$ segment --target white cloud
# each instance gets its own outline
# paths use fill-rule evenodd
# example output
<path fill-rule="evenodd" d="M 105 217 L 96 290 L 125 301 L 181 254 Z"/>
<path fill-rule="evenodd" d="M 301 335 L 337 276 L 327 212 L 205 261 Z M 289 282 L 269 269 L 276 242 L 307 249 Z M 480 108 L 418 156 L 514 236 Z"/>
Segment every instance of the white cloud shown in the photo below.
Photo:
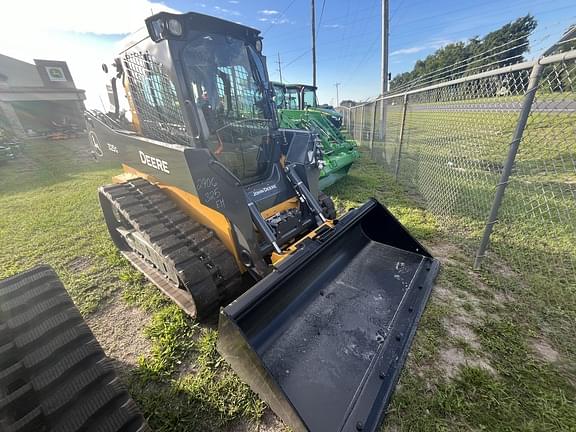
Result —
<path fill-rule="evenodd" d="M 238 4 L 241 2 L 237 0 L 229 0 L 228 3 L 233 4 Z"/>
<path fill-rule="evenodd" d="M 330 28 L 334 29 L 343 27 L 342 25 L 338 24 L 326 24 L 322 26 L 325 28 Z"/>
<path fill-rule="evenodd" d="M 108 105 L 108 100 L 105 86 L 110 80 L 101 70 L 102 62 L 110 64 L 118 52 L 115 39 L 110 36 L 130 33 L 144 26 L 144 19 L 154 13 L 162 11 L 179 12 L 161 3 L 147 0 L 100 0 L 96 2 L 85 2 L 65 0 L 52 0 L 48 2 L 38 2 L 34 0 L 15 0 L 2 5 L 3 19 L 0 27 L 1 53 L 25 61 L 32 63 L 33 59 L 43 59 L 62 60 L 67 62 L 77 87 L 86 90 L 87 107 L 102 109 L 100 98 Z"/>
<path fill-rule="evenodd" d="M 441 40 L 437 40 L 433 41 L 428 44 L 428 47 L 436 49 L 442 48 L 447 45 L 456 42 L 452 40 L 442 39 Z"/>
<path fill-rule="evenodd" d="M 397 50 L 396 50 L 390 53 L 391 56 L 399 55 L 410 54 L 416 53 L 424 50 L 428 48 L 427 46 L 417 46 L 413 47 L 405 48 Z"/>
<path fill-rule="evenodd" d="M 74 0 L 57 0 L 45 1 L 19 0 L 6 2 L 2 7 L 3 19 L 0 31 L 14 30 L 17 34 L 21 34 L 24 22 L 26 31 L 51 30 L 65 32 L 69 31 L 81 33 L 110 34 L 122 34 L 129 33 L 143 26 L 145 18 L 160 11 L 179 12 L 162 3 L 148 0 L 103 0 L 86 2 Z"/>
<path fill-rule="evenodd" d="M 235 16 L 241 16 L 241 13 L 237 11 L 224 8 L 223 8 L 219 6 L 214 6 L 214 9 L 224 14 Z"/>
<path fill-rule="evenodd" d="M 275 15 L 279 14 L 279 11 L 275 10 L 270 10 L 264 9 L 266 10 L 259 10 L 258 13 L 266 15 Z"/>
<path fill-rule="evenodd" d="M 257 21 L 264 22 L 268 22 L 271 24 L 279 25 L 282 24 L 292 24 L 293 22 L 286 18 L 275 18 L 265 17 L 261 17 L 257 19 L 259 20 Z"/>
<path fill-rule="evenodd" d="M 394 51 L 390 53 L 390 56 L 402 55 L 411 54 L 417 53 L 425 50 L 432 49 L 436 50 L 441 48 L 449 44 L 455 42 L 450 40 L 436 40 L 424 45 L 411 47 L 399 49 Z"/>

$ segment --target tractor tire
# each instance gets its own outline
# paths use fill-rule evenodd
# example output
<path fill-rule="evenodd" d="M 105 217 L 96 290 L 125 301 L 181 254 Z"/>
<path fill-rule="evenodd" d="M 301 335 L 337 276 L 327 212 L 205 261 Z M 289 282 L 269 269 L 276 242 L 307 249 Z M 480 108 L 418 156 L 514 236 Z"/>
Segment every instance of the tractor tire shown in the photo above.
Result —
<path fill-rule="evenodd" d="M 318 200 L 322 209 L 323 214 L 326 218 L 331 220 L 336 219 L 337 214 L 334 202 L 331 198 L 323 192 L 320 192 L 318 196 Z"/>
<path fill-rule="evenodd" d="M 106 356 L 69 296 L 55 272 L 48 266 L 39 266 L 0 282 L 0 430 L 4 432 L 51 431 L 55 432 L 92 431 L 123 431 L 138 432 L 150 430 L 138 408 L 122 384 L 111 362 Z"/>

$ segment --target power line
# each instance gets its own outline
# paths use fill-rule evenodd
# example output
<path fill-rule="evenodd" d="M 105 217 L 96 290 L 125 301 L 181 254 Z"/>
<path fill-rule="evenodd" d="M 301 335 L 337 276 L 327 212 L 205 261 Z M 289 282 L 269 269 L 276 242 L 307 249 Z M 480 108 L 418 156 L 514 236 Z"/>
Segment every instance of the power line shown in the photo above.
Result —
<path fill-rule="evenodd" d="M 500 15 L 503 10 L 509 10 L 516 9 L 523 6 L 533 6 L 536 4 L 550 4 L 549 0 L 543 0 L 539 2 L 535 2 L 532 0 L 520 0 L 517 2 L 509 2 L 501 6 L 501 0 L 495 0 L 491 1 L 477 2 L 475 6 L 469 6 L 452 10 L 437 14 L 402 22 L 402 25 L 418 23 L 423 21 L 432 22 L 438 22 L 437 18 L 441 18 L 465 11 L 468 12 L 485 7 L 491 4 L 497 3 L 500 5 L 497 10 L 490 14 L 490 16 L 497 14 Z M 481 15 L 474 14 L 474 16 L 470 18 L 475 21 L 482 17 L 489 16 L 485 14 Z M 467 14 L 471 16 L 473 14 Z"/>
<path fill-rule="evenodd" d="M 295 2 L 297 0 L 292 0 L 289 4 L 280 14 L 277 19 L 278 20 L 279 20 L 284 17 L 284 16 L 286 13 L 291 7 Z M 267 32 L 274 27 L 275 23 L 271 23 L 262 33 L 263 36 Z"/>
<path fill-rule="evenodd" d="M 499 7 L 497 12 L 486 14 L 476 15 L 467 19 L 465 18 L 458 21 L 458 24 L 470 22 L 478 22 L 478 18 L 483 18 L 495 16 L 501 16 L 503 11 L 511 11 L 515 10 L 519 7 L 525 6 L 544 5 L 550 4 L 548 0 L 541 0 L 539 3 L 532 0 L 522 0 L 517 3 L 511 4 L 507 4 L 503 7 Z M 378 16 L 374 12 L 374 7 L 377 3 L 372 6 L 373 7 L 358 9 L 364 11 L 371 10 L 371 14 L 359 16 L 358 19 L 347 19 L 345 23 L 347 27 L 351 24 L 371 22 L 375 23 L 379 23 Z M 461 11 L 467 11 L 476 9 L 476 7 L 470 7 L 468 8 L 458 9 L 441 14 L 417 19 L 400 23 L 401 25 L 417 23 L 422 21 L 431 22 L 431 18 L 435 18 L 449 16 Z M 447 22 L 440 22 L 436 20 L 434 26 L 422 27 L 418 26 L 418 30 L 442 28 L 446 26 Z M 500 0 L 495 0 L 479 3 L 477 7 L 489 5 L 490 4 L 501 3 Z M 340 18 L 349 18 L 349 15 L 343 15 L 338 17 L 331 17 L 328 22 L 336 21 Z M 415 32 L 411 29 L 410 33 L 396 33 L 395 36 L 411 34 Z M 293 32 L 288 32 L 287 38 L 293 37 Z M 399 6 L 394 11 L 396 12 L 399 10 Z"/>
<path fill-rule="evenodd" d="M 518 6 L 514 6 L 509 8 L 507 7 L 499 8 L 497 12 L 479 15 L 465 19 L 459 19 L 458 24 L 477 23 L 482 18 L 502 17 L 502 13 L 517 10 Z M 420 31 L 437 30 L 442 29 L 451 22 L 445 21 L 440 21 L 436 20 L 434 25 L 428 26 L 417 26 L 419 32 Z M 568 9 L 573 9 L 573 5 L 564 7 L 541 10 L 532 13 L 536 14 L 541 15 L 552 12 Z M 403 27 L 409 24 L 411 28 L 420 21 L 430 21 L 426 18 L 421 20 L 414 20 L 410 22 L 401 23 Z M 396 37 L 408 35 L 414 35 L 414 31 L 399 33 L 395 33 Z M 460 34 L 466 32 L 470 32 L 471 28 L 460 31 L 451 33 L 452 34 Z M 479 25 L 472 28 L 482 28 L 486 25 Z M 541 5 L 546 5 L 550 3 L 546 2 L 539 3 Z M 506 19 L 506 23 L 512 22 L 514 20 Z M 447 14 L 438 16 L 450 15 L 447 12 Z"/>
<path fill-rule="evenodd" d="M 390 17 L 390 21 L 391 23 L 393 19 L 396 15 L 398 11 L 403 5 L 405 0 L 400 0 L 397 7 L 391 12 Z"/>
<path fill-rule="evenodd" d="M 322 57 L 322 60 L 339 59 L 337 58 L 344 59 L 360 55 L 357 51 L 351 54 L 347 54 L 345 49 L 342 49 L 337 56 L 326 57 Z M 465 30 L 456 32 L 447 33 L 444 35 L 448 38 L 452 36 L 456 36 L 465 33 L 469 33 L 471 29 L 479 28 L 484 26 L 483 24 L 482 26 L 469 28 Z M 318 44 L 319 48 L 327 46 L 341 43 L 341 40 L 329 40 Z M 348 38 L 348 41 L 364 38 L 367 32 L 364 33 L 353 35 Z M 291 50 L 283 51 L 283 53 L 287 53 L 291 52 L 300 51 L 300 49 L 293 49 Z M 514 39 L 502 45 L 504 46 L 517 40 L 518 39 Z M 294 59 L 289 63 L 291 63 L 299 59 L 301 56 L 299 55 Z"/>
<path fill-rule="evenodd" d="M 354 50 L 354 54 L 356 54 L 358 50 L 358 44 L 352 44 L 351 38 L 348 38 L 345 42 L 342 50 L 340 50 L 340 54 L 344 57 L 348 57 L 352 49 Z M 366 9 L 371 11 L 370 15 L 369 20 L 375 24 L 379 23 L 379 20 L 374 20 L 375 17 L 378 18 L 379 14 L 375 14 L 376 7 L 380 4 L 380 0 L 372 0 L 371 7 Z M 370 29 L 370 27 L 366 25 L 361 27 L 363 31 L 360 34 L 361 37 L 369 38 L 369 35 L 373 33 Z M 345 34 L 342 36 L 349 36 L 350 31 L 350 27 L 348 24 L 345 29 Z M 374 47 L 375 41 L 372 45 L 369 50 Z M 357 65 L 356 70 L 358 69 L 359 65 Z M 347 19 L 347 23 L 351 22 Z M 362 20 L 365 22 L 366 20 Z M 337 63 L 340 64 L 341 62 Z"/>
<path fill-rule="evenodd" d="M 286 64 L 285 63 L 284 69 L 286 69 L 287 68 L 298 60 L 306 55 L 311 52 L 311 49 L 308 49 L 292 60 Z"/>
<path fill-rule="evenodd" d="M 326 0 L 323 0 L 322 7 L 321 6 L 321 11 L 318 23 L 318 27 L 317 34 L 321 31 L 320 30 L 322 22 L 324 11 Z"/>
<path fill-rule="evenodd" d="M 527 45 L 527 42 L 522 44 L 516 45 L 489 55 L 486 54 L 513 42 L 509 42 L 493 48 L 483 53 L 478 54 L 468 59 L 461 60 L 449 66 L 432 71 L 417 78 L 395 89 L 394 93 L 407 89 L 415 88 L 417 85 L 424 84 L 428 85 L 436 82 L 445 80 L 457 73 L 464 73 L 469 74 L 480 69 L 487 69 L 491 66 L 500 65 L 504 62 L 509 62 L 515 59 L 521 59 L 523 55 L 520 54 L 502 59 L 486 64 L 481 64 L 477 66 L 469 67 L 475 64 Z M 530 36 L 526 34 L 524 37 Z M 515 40 L 521 39 L 522 37 Z"/>
<path fill-rule="evenodd" d="M 471 27 L 461 31 L 457 31 L 448 33 L 444 33 L 442 36 L 447 39 L 464 34 L 471 34 L 472 30 L 477 29 L 484 29 L 485 25 L 482 24 L 477 26 Z M 569 9 L 573 9 L 573 7 L 566 7 L 562 8 L 558 8 L 540 12 L 537 14 L 542 15 L 546 14 L 560 10 Z M 403 41 L 403 44 L 410 44 L 419 42 L 422 39 L 409 39 Z M 438 27 L 434 26 L 435 27 L 417 27 L 421 30 L 432 30 L 441 28 L 442 26 Z M 402 34 L 394 33 L 397 38 L 404 35 L 410 35 L 413 33 L 406 33 Z M 512 22 L 509 20 L 499 22 L 503 25 Z M 471 21 L 477 21 L 475 19 Z"/>
<path fill-rule="evenodd" d="M 353 76 L 355 75 L 358 70 L 369 57 L 374 54 L 374 47 L 375 49 L 380 36 L 378 33 L 374 38 L 372 42 L 361 61 L 357 63 L 357 64 L 353 71 L 352 72 L 344 82 L 344 84 L 348 83 Z"/>

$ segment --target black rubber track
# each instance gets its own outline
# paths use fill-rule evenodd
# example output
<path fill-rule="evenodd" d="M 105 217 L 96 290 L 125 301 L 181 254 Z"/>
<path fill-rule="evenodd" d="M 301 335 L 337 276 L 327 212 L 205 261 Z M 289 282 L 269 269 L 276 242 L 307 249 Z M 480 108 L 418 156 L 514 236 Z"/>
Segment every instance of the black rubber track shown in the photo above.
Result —
<path fill-rule="evenodd" d="M 0 282 L 0 432 L 52 431 L 56 432 L 91 431 L 114 431 L 137 432 L 150 430 L 134 402 L 120 382 L 111 362 L 106 356 L 78 311 L 55 272 L 48 266 L 39 266 Z"/>
<path fill-rule="evenodd" d="M 320 192 L 318 198 L 323 213 L 326 218 L 331 220 L 336 219 L 337 214 L 335 206 L 333 201 L 330 196 L 326 195 L 324 192 Z"/>
<path fill-rule="evenodd" d="M 177 286 L 191 294 L 194 306 L 187 309 L 180 303 L 187 313 L 201 319 L 208 317 L 217 312 L 220 305 L 225 305 L 239 295 L 246 287 L 234 258 L 212 231 L 194 220 L 181 210 L 173 200 L 160 188 L 143 179 L 137 179 L 125 183 L 110 185 L 100 188 L 100 194 L 131 228 L 137 231 L 154 250 L 154 260 L 139 251 L 135 251 L 143 256 L 154 271 L 158 270 Z M 150 277 L 162 290 L 166 292 L 166 285 Z M 112 232 L 115 228 L 109 225 L 117 222 L 106 220 Z M 118 245 L 121 249 L 127 245 Z"/>

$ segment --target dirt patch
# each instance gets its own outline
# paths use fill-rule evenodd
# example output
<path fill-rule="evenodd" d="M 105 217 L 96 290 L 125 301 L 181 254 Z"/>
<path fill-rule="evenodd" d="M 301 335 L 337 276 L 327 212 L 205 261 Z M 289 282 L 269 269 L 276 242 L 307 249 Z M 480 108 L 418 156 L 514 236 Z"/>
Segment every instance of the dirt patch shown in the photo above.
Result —
<path fill-rule="evenodd" d="M 497 273 L 506 278 L 516 278 L 520 275 L 519 274 L 501 260 L 497 260 L 499 261 L 492 263 L 491 268 Z"/>
<path fill-rule="evenodd" d="M 138 357 L 150 353 L 151 342 L 143 335 L 143 328 L 149 323 L 150 315 L 140 309 L 128 305 L 122 300 L 120 295 L 116 294 L 103 308 L 88 317 L 86 321 L 105 352 L 110 358 L 128 366 L 136 366 Z"/>
<path fill-rule="evenodd" d="M 78 273 L 86 270 L 91 267 L 92 263 L 92 258 L 85 256 L 78 256 L 66 264 L 67 269 L 72 272 Z"/>
<path fill-rule="evenodd" d="M 537 355 L 540 358 L 546 362 L 550 363 L 554 363 L 560 361 L 560 355 L 546 340 L 540 339 L 535 339 L 531 341 L 531 346 L 533 350 Z"/>
<path fill-rule="evenodd" d="M 184 378 L 189 375 L 195 374 L 198 370 L 196 362 L 196 353 L 193 353 L 193 355 L 190 355 L 179 364 L 176 371 L 176 379 Z"/>
<path fill-rule="evenodd" d="M 476 334 L 470 325 L 476 320 L 467 315 L 462 315 L 443 320 L 444 326 L 451 337 L 465 341 L 472 349 L 480 349 L 480 343 Z"/>
<path fill-rule="evenodd" d="M 448 280 L 448 283 L 434 286 L 433 295 L 443 303 L 449 306 L 449 313 L 441 322 L 453 343 L 448 343 L 438 348 L 438 360 L 436 366 L 442 373 L 442 377 L 451 378 L 455 377 L 463 366 L 477 367 L 485 370 L 495 376 L 496 372 L 487 359 L 478 354 L 481 350 L 481 343 L 474 329 L 488 315 L 483 307 L 483 298 L 487 296 L 480 294 L 493 291 L 480 279 L 479 275 L 467 268 L 466 275 L 472 283 L 469 290 L 453 286 Z M 443 265 L 453 266 L 458 264 L 458 256 L 462 255 L 462 251 L 452 244 L 443 242 L 431 245 L 430 249 L 433 256 L 441 261 Z M 454 346 L 460 342 L 465 342 L 469 349 L 462 346 Z M 501 302 L 501 298 L 493 301 Z"/>
<path fill-rule="evenodd" d="M 282 422 L 270 409 L 266 409 L 263 416 L 262 420 L 258 424 L 254 424 L 249 422 L 238 422 L 232 425 L 226 432 L 288 432 L 289 430 Z"/>
<path fill-rule="evenodd" d="M 454 263 L 453 257 L 461 252 L 459 248 L 452 244 L 447 242 L 439 242 L 434 244 L 433 244 L 428 247 L 433 257 L 439 260 L 443 264 L 450 263 Z"/>
<path fill-rule="evenodd" d="M 441 351 L 439 365 L 443 371 L 445 377 L 452 378 L 456 376 L 460 368 L 463 366 L 475 367 L 483 369 L 496 376 L 496 372 L 492 366 L 484 359 L 467 355 L 462 349 L 453 347 Z"/>

